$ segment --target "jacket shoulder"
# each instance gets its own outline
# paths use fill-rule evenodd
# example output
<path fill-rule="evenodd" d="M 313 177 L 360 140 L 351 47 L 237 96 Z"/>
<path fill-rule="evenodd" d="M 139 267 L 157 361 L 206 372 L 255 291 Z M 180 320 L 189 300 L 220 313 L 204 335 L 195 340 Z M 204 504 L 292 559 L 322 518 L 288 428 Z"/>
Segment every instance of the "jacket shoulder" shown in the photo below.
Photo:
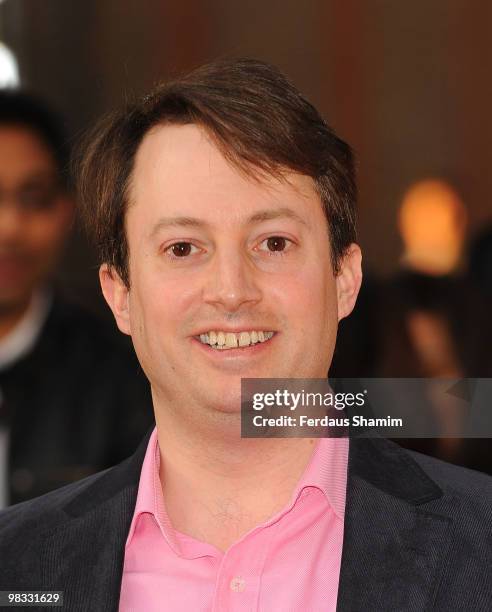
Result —
<path fill-rule="evenodd" d="M 36 534 L 57 528 L 71 517 L 65 512 L 65 507 L 78 496 L 82 494 L 115 468 L 111 468 L 92 475 L 82 480 L 75 482 L 30 500 L 10 506 L 0 512 L 0 552 L 12 542 L 19 546 L 25 538 L 31 538 Z"/>
<path fill-rule="evenodd" d="M 480 531 L 491 526 L 492 518 L 492 476 L 449 463 L 402 447 L 393 441 L 379 437 L 351 438 L 353 448 L 352 459 L 352 475 L 360 477 L 393 497 L 404 500 L 426 511 L 441 513 L 459 524 L 468 517 L 470 522 L 465 530 L 473 533 L 472 524 Z"/>
<path fill-rule="evenodd" d="M 442 489 L 445 494 L 450 494 L 465 499 L 467 499 L 488 505 L 492 504 L 492 476 L 487 474 L 456 465 L 413 451 L 406 450 L 429 477 Z"/>
<path fill-rule="evenodd" d="M 492 527 L 492 477 L 486 474 L 447 463 L 412 451 L 411 457 L 442 491 L 442 495 L 429 510 L 450 519 L 448 535 L 443 544 L 442 553 L 447 548 L 446 559 L 436 601 L 433 610 L 450 610 L 457 609 L 457 602 L 461 602 L 458 609 L 477 610 L 491 610 L 492 592 L 490 581 L 490 569 L 492 565 L 492 541 L 490 536 Z"/>

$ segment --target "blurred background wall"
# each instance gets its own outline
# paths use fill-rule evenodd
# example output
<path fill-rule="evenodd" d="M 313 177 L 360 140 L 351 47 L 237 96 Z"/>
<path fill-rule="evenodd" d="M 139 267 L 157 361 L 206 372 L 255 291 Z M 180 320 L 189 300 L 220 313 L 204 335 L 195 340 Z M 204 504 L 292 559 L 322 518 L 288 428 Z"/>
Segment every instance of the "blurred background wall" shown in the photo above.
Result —
<path fill-rule="evenodd" d="M 458 190 L 469 210 L 471 234 L 491 218 L 492 173 L 490 169 L 492 134 L 492 54 L 490 44 L 492 29 L 492 3 L 477 0 L 416 0 L 409 2 L 390 0 L 248 0 L 167 1 L 157 0 L 4 0 L 0 5 L 0 38 L 17 55 L 22 83 L 45 97 L 64 114 L 73 143 L 102 114 L 129 97 L 147 90 L 153 83 L 223 54 L 254 56 L 278 64 L 322 111 L 330 125 L 355 148 L 359 160 L 360 210 L 360 238 L 367 265 L 383 277 L 392 274 L 398 266 L 401 247 L 394 220 L 404 192 L 414 181 L 431 176 L 446 179 Z M 89 304 L 101 308 L 93 257 L 79 234 L 71 245 L 61 274 L 67 292 Z"/>

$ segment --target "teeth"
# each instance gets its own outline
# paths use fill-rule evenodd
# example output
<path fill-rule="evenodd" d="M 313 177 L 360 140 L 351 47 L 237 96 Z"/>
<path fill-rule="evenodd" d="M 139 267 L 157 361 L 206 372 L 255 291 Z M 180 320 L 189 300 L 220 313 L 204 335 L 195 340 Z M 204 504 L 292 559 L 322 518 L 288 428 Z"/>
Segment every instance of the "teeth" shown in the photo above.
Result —
<path fill-rule="evenodd" d="M 274 333 L 273 331 L 258 331 L 254 330 L 250 332 L 244 331 L 237 334 L 232 332 L 210 331 L 199 336 L 201 342 L 209 345 L 216 349 L 227 349 L 241 347 L 245 347 L 266 341 L 273 337 Z"/>
<path fill-rule="evenodd" d="M 238 346 L 238 341 L 237 337 L 235 333 L 227 333 L 226 336 L 226 341 L 225 346 L 229 348 L 234 348 Z"/>
<path fill-rule="evenodd" d="M 249 346 L 250 344 L 250 334 L 247 332 L 242 332 L 239 334 L 239 338 L 238 343 L 240 347 Z"/>

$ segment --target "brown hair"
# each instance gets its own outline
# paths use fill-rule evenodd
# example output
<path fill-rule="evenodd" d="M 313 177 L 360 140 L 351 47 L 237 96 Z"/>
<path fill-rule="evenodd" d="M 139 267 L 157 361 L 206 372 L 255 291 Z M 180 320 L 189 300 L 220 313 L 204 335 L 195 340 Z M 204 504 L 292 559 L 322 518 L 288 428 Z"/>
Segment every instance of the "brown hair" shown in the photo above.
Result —
<path fill-rule="evenodd" d="M 226 158 L 237 167 L 252 176 L 265 173 L 279 177 L 287 169 L 312 177 L 320 197 L 327 220 L 330 234 L 331 254 L 334 271 L 338 273 L 340 260 L 349 245 L 356 240 L 355 219 L 356 188 L 353 156 L 350 147 L 335 135 L 314 107 L 297 90 L 276 67 L 254 59 L 221 59 L 201 67 L 182 77 L 160 85 L 150 94 L 103 119 L 87 137 L 77 169 L 79 201 L 86 227 L 96 243 L 101 261 L 114 269 L 129 287 L 130 282 L 128 270 L 128 246 L 125 233 L 125 215 L 135 155 L 145 135 L 155 126 L 166 124 L 198 124 L 207 131 Z"/>

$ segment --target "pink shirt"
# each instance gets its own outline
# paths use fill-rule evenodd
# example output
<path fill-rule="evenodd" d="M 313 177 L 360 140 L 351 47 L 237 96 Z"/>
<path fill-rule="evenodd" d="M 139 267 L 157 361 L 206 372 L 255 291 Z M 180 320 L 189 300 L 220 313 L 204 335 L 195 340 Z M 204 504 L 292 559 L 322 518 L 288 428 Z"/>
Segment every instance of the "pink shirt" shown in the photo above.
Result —
<path fill-rule="evenodd" d="M 342 549 L 348 458 L 348 439 L 320 439 L 311 459 L 288 504 L 276 515 L 250 531 L 223 553 L 215 547 L 174 530 L 166 513 L 159 475 L 160 455 L 155 429 L 149 441 L 141 473 L 135 510 L 126 545 L 119 612 L 210 611 L 216 612 L 291 611 L 335 611 L 336 607 Z"/>

